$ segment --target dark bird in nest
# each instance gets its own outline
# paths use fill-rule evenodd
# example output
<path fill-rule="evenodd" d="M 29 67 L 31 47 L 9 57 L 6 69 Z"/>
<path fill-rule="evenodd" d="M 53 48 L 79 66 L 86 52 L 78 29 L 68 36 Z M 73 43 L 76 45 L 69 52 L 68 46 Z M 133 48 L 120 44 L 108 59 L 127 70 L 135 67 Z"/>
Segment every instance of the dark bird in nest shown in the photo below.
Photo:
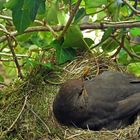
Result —
<path fill-rule="evenodd" d="M 125 74 L 118 72 L 106 71 L 96 77 L 92 80 L 87 80 L 73 79 L 69 80 L 62 85 L 53 103 L 53 110 L 55 118 L 62 124 L 66 125 L 71 126 L 79 127 L 84 129 L 97 130 L 104 128 L 111 130 L 116 129 L 123 128 L 133 123 L 137 117 L 140 110 L 140 79 L 137 78 L 131 75 Z"/>

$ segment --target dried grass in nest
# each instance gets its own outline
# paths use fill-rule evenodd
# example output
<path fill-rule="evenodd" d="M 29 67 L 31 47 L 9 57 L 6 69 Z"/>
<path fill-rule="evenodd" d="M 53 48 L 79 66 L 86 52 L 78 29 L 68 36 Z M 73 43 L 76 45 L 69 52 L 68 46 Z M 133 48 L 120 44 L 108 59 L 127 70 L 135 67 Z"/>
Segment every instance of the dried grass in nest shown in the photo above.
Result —
<path fill-rule="evenodd" d="M 86 55 L 83 57 L 79 57 L 71 62 L 66 64 L 61 67 L 61 71 L 56 73 L 50 74 L 47 75 L 48 71 L 47 72 L 40 70 L 34 72 L 29 76 L 27 80 L 23 81 L 17 81 L 7 88 L 0 92 L 0 139 L 7 140 L 16 140 L 14 139 L 23 140 L 135 140 L 139 139 L 139 133 L 140 121 L 138 120 L 132 125 L 124 129 L 122 129 L 111 131 L 104 130 L 96 132 L 94 131 L 77 129 L 75 128 L 70 128 L 61 125 L 56 122 L 53 116 L 52 109 L 52 104 L 54 97 L 57 93 L 59 87 L 58 83 L 62 83 L 68 79 L 77 78 L 82 76 L 86 68 L 88 68 L 88 72 L 86 76 L 87 80 L 88 79 L 92 78 L 97 75 L 103 71 L 108 69 L 115 70 L 123 71 L 125 69 L 120 66 L 116 65 L 116 63 L 105 56 L 99 56 L 95 54 L 94 56 Z"/>

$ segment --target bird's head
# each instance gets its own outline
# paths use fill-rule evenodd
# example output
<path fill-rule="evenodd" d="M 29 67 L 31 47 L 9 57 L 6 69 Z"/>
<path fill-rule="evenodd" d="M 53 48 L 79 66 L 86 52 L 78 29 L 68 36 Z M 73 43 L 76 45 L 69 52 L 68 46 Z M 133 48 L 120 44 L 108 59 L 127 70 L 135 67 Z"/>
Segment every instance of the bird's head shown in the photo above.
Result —
<path fill-rule="evenodd" d="M 84 82 L 82 80 L 78 79 L 73 79 L 65 82 L 60 88 L 59 92 L 56 97 L 53 104 L 53 111 L 55 116 L 60 122 L 64 123 L 65 119 L 68 120 L 71 118 L 71 119 L 75 117 L 75 112 L 77 115 L 77 111 L 83 111 L 81 110 L 86 108 L 85 107 L 86 101 L 85 100 L 88 96 L 87 92 L 86 91 L 84 86 Z"/>

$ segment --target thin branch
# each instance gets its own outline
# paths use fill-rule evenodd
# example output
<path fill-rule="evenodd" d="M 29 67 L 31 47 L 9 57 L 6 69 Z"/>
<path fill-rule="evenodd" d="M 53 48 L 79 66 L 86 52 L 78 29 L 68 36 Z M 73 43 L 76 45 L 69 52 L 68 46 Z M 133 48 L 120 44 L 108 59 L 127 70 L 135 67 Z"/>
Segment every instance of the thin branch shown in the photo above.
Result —
<path fill-rule="evenodd" d="M 81 24 L 80 27 L 81 30 L 92 29 L 105 29 L 110 27 L 118 29 L 123 28 L 127 28 L 140 27 L 140 20 L 135 20 L 137 21 L 129 21 L 113 22 L 107 22 L 97 23 L 85 24 Z M 34 27 L 29 27 L 29 28 L 25 30 L 23 34 L 25 33 L 36 32 L 46 32 L 50 30 L 47 27 L 43 26 L 36 26 Z M 51 26 L 52 29 L 56 32 L 58 32 L 63 30 L 65 26 L 61 26 L 57 25 L 59 26 Z M 12 36 L 16 36 L 21 35 L 16 31 L 12 31 L 14 32 L 8 33 Z M 0 43 L 4 41 L 6 41 L 7 37 L 6 39 L 6 35 L 2 36 L 0 38 Z"/>
<path fill-rule="evenodd" d="M 18 59 L 15 53 L 13 44 L 11 42 L 11 37 L 9 35 L 5 35 L 7 36 L 8 45 L 10 49 L 13 56 L 14 61 L 17 69 L 18 71 L 18 75 L 22 80 L 23 78 L 23 77 L 20 67 L 18 60 Z"/>
<path fill-rule="evenodd" d="M 138 59 L 140 59 L 140 56 L 137 55 L 128 50 L 126 47 L 123 47 L 123 49 L 127 52 L 129 56 L 133 58 L 134 57 Z"/>
<path fill-rule="evenodd" d="M 67 23 L 62 32 L 58 38 L 58 40 L 62 40 L 61 39 L 64 35 L 71 23 L 79 7 L 82 0 L 78 0 L 78 1 L 75 7 L 71 13 Z"/>
<path fill-rule="evenodd" d="M 48 29 L 57 40 L 58 36 L 57 34 L 53 29 L 53 28 L 47 23 L 45 24 Z"/>
<path fill-rule="evenodd" d="M 6 83 L 0 82 L 0 86 L 1 85 L 9 87 L 8 86 Z"/>
<path fill-rule="evenodd" d="M 8 57 L 14 56 L 12 54 L 8 53 L 0 52 L 0 55 L 3 56 L 10 56 Z M 16 54 L 17 57 L 28 57 L 28 55 L 22 54 Z"/>
<path fill-rule="evenodd" d="M 123 0 L 124 3 L 127 4 L 132 11 L 138 14 L 140 14 L 140 11 L 136 9 L 130 4 L 128 0 Z"/>
<path fill-rule="evenodd" d="M 118 47 L 116 51 L 111 57 L 112 58 L 116 57 L 118 55 L 122 48 L 124 48 L 125 35 L 123 35 L 121 39 L 121 42 L 119 42 L 115 37 L 111 37 L 121 46 Z"/>

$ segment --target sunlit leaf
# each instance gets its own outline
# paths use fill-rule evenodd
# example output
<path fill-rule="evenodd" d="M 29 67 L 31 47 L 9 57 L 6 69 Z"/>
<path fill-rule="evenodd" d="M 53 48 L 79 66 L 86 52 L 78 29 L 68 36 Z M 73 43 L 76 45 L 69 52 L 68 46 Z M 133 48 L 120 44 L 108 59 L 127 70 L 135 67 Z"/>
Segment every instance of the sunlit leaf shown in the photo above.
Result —
<path fill-rule="evenodd" d="M 134 28 L 130 29 L 130 32 L 132 36 L 138 36 L 139 35 L 140 37 L 140 28 Z"/>
<path fill-rule="evenodd" d="M 127 70 L 132 73 L 136 75 L 136 76 L 140 76 L 140 62 L 135 62 L 137 63 L 131 63 L 127 66 Z"/>

